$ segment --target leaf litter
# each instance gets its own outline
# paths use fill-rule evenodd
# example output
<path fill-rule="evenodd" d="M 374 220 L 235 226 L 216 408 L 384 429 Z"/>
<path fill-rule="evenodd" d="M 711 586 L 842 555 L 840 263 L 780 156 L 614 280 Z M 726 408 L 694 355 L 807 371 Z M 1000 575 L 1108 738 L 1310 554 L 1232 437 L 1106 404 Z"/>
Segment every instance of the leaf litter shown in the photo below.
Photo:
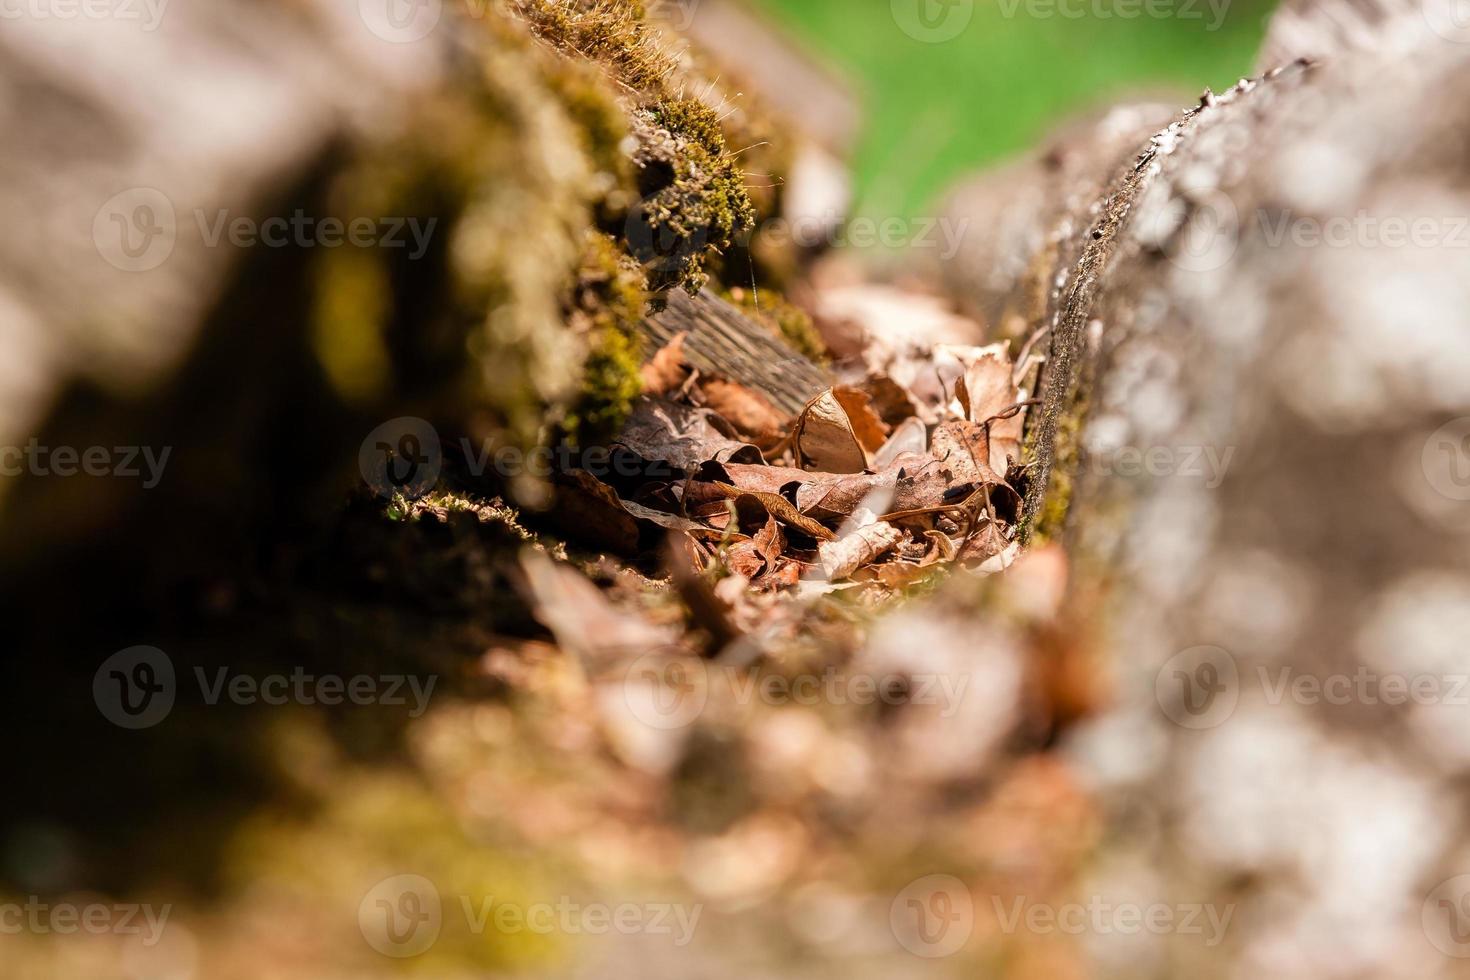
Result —
<path fill-rule="evenodd" d="M 610 449 L 616 475 L 578 470 L 561 484 L 561 493 L 587 499 L 573 511 L 611 513 L 652 533 L 685 535 L 692 560 L 703 570 L 716 568 L 744 579 L 758 592 L 858 583 L 888 590 L 902 589 L 938 566 L 960 565 L 986 572 L 1006 567 L 1020 550 L 1016 539 L 1021 507 L 1021 438 L 1031 401 L 1017 379 L 1027 378 L 1029 364 L 1015 365 L 1005 345 L 922 344 L 874 345 L 855 360 L 864 376 L 817 392 L 796 414 L 782 412 L 764 392 L 739 380 L 701 373 L 686 361 L 682 332 L 653 354 L 641 370 L 645 389 Z"/>

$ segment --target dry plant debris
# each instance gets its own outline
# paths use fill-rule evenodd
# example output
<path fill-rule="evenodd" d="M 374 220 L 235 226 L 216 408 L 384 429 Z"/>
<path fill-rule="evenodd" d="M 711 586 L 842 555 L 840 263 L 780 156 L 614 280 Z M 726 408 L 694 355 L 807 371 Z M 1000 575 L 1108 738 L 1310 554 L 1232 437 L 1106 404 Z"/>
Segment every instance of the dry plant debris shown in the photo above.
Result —
<path fill-rule="evenodd" d="M 905 345 L 901 354 L 870 350 L 862 380 L 822 390 L 794 415 L 780 411 L 763 392 L 741 381 L 700 372 L 684 358 L 685 335 L 680 333 L 651 357 L 641 370 L 645 390 L 599 468 L 585 462 L 563 482 L 562 491 L 579 511 L 622 511 L 629 541 L 651 526 L 688 537 L 698 566 L 734 573 L 764 592 L 848 581 L 899 590 L 939 565 L 961 563 L 987 572 L 1005 567 L 1015 558 L 1024 468 L 1018 460 L 1029 398 L 1021 383 L 1029 366 L 1015 364 L 1003 343 L 985 347 L 950 344 Z"/>

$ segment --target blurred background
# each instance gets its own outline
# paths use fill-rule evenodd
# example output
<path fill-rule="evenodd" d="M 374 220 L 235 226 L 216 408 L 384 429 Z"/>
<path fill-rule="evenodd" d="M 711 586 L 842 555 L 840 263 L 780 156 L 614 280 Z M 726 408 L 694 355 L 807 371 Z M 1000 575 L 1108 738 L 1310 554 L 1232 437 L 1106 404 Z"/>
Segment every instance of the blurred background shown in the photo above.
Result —
<path fill-rule="evenodd" d="M 896 2 L 827 0 L 753 0 L 758 9 L 852 79 L 863 106 L 862 135 L 852 159 L 858 194 L 857 215 L 915 215 L 958 177 L 978 166 L 1028 149 L 1069 116 L 1125 98 L 1166 93 L 1183 103 L 1207 86 L 1223 90 L 1251 70 L 1274 3 L 1267 0 L 1203 0 L 1168 5 L 1178 16 L 1146 16 L 1144 4 L 1104 4 L 1081 0 L 1005 0 Z"/>
<path fill-rule="evenodd" d="M 1167 165 L 1182 110 L 1248 95 L 1272 4 L 1259 0 L 30 0 L 0 13 L 0 587 L 9 650 L 0 662 L 0 743 L 11 748 L 0 834 L 0 976 L 44 980 L 186 980 L 545 977 L 754 978 L 1424 977 L 1470 949 L 1470 878 L 1447 876 L 1464 782 L 1455 718 L 1414 739 L 1375 738 L 1398 722 L 1313 712 L 1232 690 L 1212 729 L 1194 724 L 1193 678 L 1210 706 L 1222 674 L 1298 655 L 1298 624 L 1345 630 L 1380 590 L 1397 598 L 1370 633 L 1373 655 L 1402 669 L 1406 648 L 1464 659 L 1463 504 L 1470 426 L 1444 422 L 1464 384 L 1460 252 L 1280 251 L 1242 234 L 1239 261 L 1198 272 L 1169 250 L 1195 211 Z M 609 445 L 627 419 L 670 313 L 714 310 L 781 352 L 764 371 L 864 374 L 871 349 L 995 343 L 1012 356 L 1049 350 L 1063 301 L 1092 286 L 1105 226 L 1132 263 L 1078 329 L 1118 385 L 1059 424 L 1059 470 L 1085 471 L 1081 419 L 1093 410 L 1144 448 L 1217 449 L 1218 481 L 1136 480 L 1096 469 L 1047 499 L 1032 552 L 1003 576 L 931 576 L 887 603 L 865 593 L 772 595 L 687 573 L 646 520 L 563 472 L 485 469 L 499 453 Z M 1470 159 L 1450 98 L 1401 115 L 1388 84 L 1355 89 L 1378 127 L 1361 128 L 1316 91 L 1291 106 L 1294 135 L 1331 116 L 1321 145 L 1274 144 L 1291 197 L 1261 178 L 1248 201 L 1352 212 L 1359 161 L 1376 161 L 1412 216 L 1439 206 L 1417 192 Z M 1375 373 L 1363 416 L 1408 430 L 1358 438 L 1356 416 L 1287 425 L 1307 377 L 1356 384 Z M 1150 146 L 1162 189 L 1126 239 L 1094 205 Z M 1256 117 L 1220 111 L 1199 158 L 1249 185 Z M 901 697 L 793 699 L 792 683 L 894 678 Z M 1267 337 L 1314 336 L 1279 377 L 1256 363 Z M 399 451 L 434 463 L 422 486 L 383 482 Z M 1432 588 L 1384 585 L 1434 560 L 1450 571 Z M 1070 552 L 1072 491 L 1101 516 Z M 1176 327 L 1115 351 L 1105 327 Z M 1342 283 L 1398 289 L 1383 315 Z M 914 698 L 921 677 L 961 685 L 952 701 Z M 1270 406 L 1269 424 L 1234 429 L 1237 404 Z M 1390 455 L 1421 516 L 1379 477 Z M 1323 644 L 1342 672 L 1355 668 L 1347 635 Z M 1165 936 L 1118 922 L 1160 912 Z"/>

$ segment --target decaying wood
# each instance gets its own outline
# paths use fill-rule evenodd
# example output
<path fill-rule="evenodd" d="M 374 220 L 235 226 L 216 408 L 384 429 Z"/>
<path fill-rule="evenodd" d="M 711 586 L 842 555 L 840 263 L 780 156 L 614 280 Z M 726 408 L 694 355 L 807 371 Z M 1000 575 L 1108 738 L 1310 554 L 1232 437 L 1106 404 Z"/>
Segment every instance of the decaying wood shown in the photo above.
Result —
<path fill-rule="evenodd" d="M 671 291 L 666 310 L 643 319 L 647 353 L 651 354 L 682 332 L 688 333 L 683 345 L 687 361 L 697 369 L 754 387 L 768 394 L 778 407 L 795 415 L 811 398 L 833 383 L 822 370 L 780 340 L 770 328 L 743 314 L 740 310 L 706 290 L 693 298 L 681 290 Z"/>

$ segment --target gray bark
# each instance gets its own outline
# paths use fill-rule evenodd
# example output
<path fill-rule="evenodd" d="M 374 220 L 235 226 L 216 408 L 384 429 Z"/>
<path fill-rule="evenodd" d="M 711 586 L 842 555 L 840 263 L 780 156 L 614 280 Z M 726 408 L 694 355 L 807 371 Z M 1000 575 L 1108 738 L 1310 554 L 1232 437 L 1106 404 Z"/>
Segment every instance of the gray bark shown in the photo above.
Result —
<path fill-rule="evenodd" d="M 1100 791 L 1113 829 L 1080 897 L 1233 910 L 1219 945 L 1180 930 L 1089 936 L 1101 976 L 1417 977 L 1458 974 L 1470 847 L 1462 819 L 1467 771 L 1464 640 L 1470 609 L 1470 78 L 1470 50 L 1414 12 L 1388 15 L 1382 47 L 1328 35 L 1322 64 L 1290 66 L 1207 99 L 1157 136 L 1094 204 L 1072 213 L 1073 233 L 1044 277 L 1061 285 L 1046 314 L 1052 342 L 1030 513 L 1069 493 L 1064 540 L 1074 565 L 1073 601 L 1093 613 L 1116 706 L 1069 735 L 1067 749 Z M 1047 479 L 1061 431 L 1070 418 L 1082 432 Z M 1419 678 L 1427 698 L 1394 693 Z"/>

